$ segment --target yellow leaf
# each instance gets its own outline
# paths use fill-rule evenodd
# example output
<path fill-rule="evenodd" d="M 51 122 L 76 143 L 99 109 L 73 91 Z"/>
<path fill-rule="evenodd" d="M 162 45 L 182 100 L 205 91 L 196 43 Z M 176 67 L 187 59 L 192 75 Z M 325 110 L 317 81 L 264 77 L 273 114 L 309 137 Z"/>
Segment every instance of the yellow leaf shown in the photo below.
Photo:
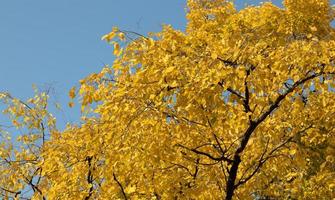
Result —
<path fill-rule="evenodd" d="M 290 155 L 295 155 L 297 151 L 295 150 L 297 149 L 291 149 L 289 152 Z"/>
<path fill-rule="evenodd" d="M 118 56 L 120 53 L 120 45 L 119 44 L 115 42 L 114 45 L 114 52 L 113 50 L 114 55 Z"/>
<path fill-rule="evenodd" d="M 73 103 L 72 101 L 68 103 L 69 107 L 73 107 L 74 105 L 74 101 Z"/>
<path fill-rule="evenodd" d="M 128 186 L 125 190 L 126 193 L 130 194 L 135 192 L 136 190 L 136 186 L 130 186 L 132 185 Z"/>
<path fill-rule="evenodd" d="M 121 41 L 124 41 L 125 39 L 125 34 L 122 32 L 121 31 L 118 35 Z"/>
<path fill-rule="evenodd" d="M 102 40 L 107 40 L 105 41 L 110 42 L 115 36 L 115 32 L 110 32 L 112 33 L 109 33 L 105 35 L 100 39 Z"/>
<path fill-rule="evenodd" d="M 71 99 L 75 98 L 76 94 L 75 91 L 76 93 L 76 88 L 74 87 L 72 87 L 69 92 L 69 96 Z"/>
<path fill-rule="evenodd" d="M 316 32 L 317 30 L 318 29 L 314 26 L 310 26 L 311 31 Z"/>
<path fill-rule="evenodd" d="M 218 58 L 218 55 L 214 52 L 211 53 L 211 58 L 214 60 Z"/>
<path fill-rule="evenodd" d="M 164 70 L 165 75 L 166 74 L 168 74 L 174 71 L 175 69 L 175 67 L 171 66 L 167 68 Z"/>

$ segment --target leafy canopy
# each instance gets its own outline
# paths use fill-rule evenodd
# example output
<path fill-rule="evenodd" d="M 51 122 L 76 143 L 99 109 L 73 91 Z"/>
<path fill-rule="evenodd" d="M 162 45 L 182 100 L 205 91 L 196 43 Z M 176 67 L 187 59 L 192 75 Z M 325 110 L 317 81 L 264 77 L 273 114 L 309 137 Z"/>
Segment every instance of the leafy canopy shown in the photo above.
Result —
<path fill-rule="evenodd" d="M 80 89 L 72 88 L 69 94 L 71 98 L 80 97 L 83 113 L 81 125 L 70 125 L 63 131 L 58 131 L 55 126 L 55 119 L 47 111 L 47 94 L 41 93 L 26 103 L 2 93 L 2 98 L 8 105 L 7 111 L 12 117 L 14 125 L 23 130 L 16 143 L 3 137 L 0 149 L 0 191 L 4 197 L 19 198 L 30 196 L 34 199 L 161 199 L 277 199 L 335 199 L 335 106 L 335 32 L 331 24 L 335 14 L 328 0 L 284 0 L 284 8 L 279 8 L 268 2 L 237 11 L 232 2 L 223 0 L 188 0 L 187 27 L 185 32 L 176 30 L 169 26 L 164 26 L 161 32 L 144 36 L 115 28 L 102 38 L 112 44 L 116 58 L 112 66 L 105 66 L 100 73 L 94 73 L 80 81 Z"/>

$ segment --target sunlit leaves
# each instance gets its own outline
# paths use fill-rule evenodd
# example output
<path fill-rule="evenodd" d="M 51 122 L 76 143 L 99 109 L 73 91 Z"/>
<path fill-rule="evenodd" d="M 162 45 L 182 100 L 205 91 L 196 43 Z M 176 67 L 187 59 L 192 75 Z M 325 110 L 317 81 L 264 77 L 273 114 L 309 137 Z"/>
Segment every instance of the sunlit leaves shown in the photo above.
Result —
<path fill-rule="evenodd" d="M 46 108 L 48 95 L 41 93 L 24 103 L 1 92 L 0 96 L 9 106 L 6 112 L 12 115 L 13 125 L 39 131 L 21 136 L 17 140 L 25 145 L 34 146 L 34 152 L 24 147 L 19 151 L 9 143 L 10 134 L 1 147 L 2 160 L 14 154 L 16 159 L 36 159 L 36 163 L 20 165 L 5 165 L 0 169 L 10 176 L 12 191 L 21 191 L 23 186 L 19 184 L 23 174 L 42 178 L 38 185 L 41 191 L 34 194 L 53 199 L 89 198 L 99 199 L 221 199 L 226 197 L 229 189 L 233 188 L 233 193 L 241 199 L 276 198 L 313 199 L 334 198 L 335 181 L 334 162 L 334 122 L 335 53 L 334 30 L 330 25 L 333 11 L 326 0 L 284 1 L 285 8 L 279 8 L 270 3 L 264 3 L 256 7 L 250 6 L 237 12 L 232 1 L 218 0 L 188 0 L 188 23 L 185 33 L 166 25 L 160 33 L 152 33 L 147 36 L 114 28 L 102 38 L 112 45 L 115 60 L 111 66 L 104 66 L 101 72 L 93 73 L 80 81 L 79 89 L 71 88 L 69 95 L 72 100 L 78 95 L 83 113 L 81 125 L 70 125 L 63 131 L 51 131 L 51 138 L 41 143 L 41 123 L 54 127 L 54 120 Z M 14 173 L 19 169 L 20 175 Z"/>

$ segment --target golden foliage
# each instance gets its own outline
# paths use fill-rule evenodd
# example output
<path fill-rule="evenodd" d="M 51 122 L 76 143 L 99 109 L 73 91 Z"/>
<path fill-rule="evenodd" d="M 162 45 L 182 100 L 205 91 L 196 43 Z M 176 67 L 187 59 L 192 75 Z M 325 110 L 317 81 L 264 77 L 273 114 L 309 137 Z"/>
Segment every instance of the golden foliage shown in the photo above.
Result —
<path fill-rule="evenodd" d="M 84 113 L 81 125 L 73 125 L 62 131 L 57 131 L 54 125 L 54 118 L 46 110 L 47 96 L 42 93 L 29 101 L 31 106 L 5 94 L 0 95 L 10 105 L 6 111 L 12 115 L 14 126 L 23 127 L 29 132 L 18 139 L 23 146 L 18 149 L 8 138 L 1 143 L 0 189 L 4 197 L 21 197 L 27 188 L 33 188 L 32 198 L 66 199 L 230 199 L 234 196 L 243 199 L 335 199 L 335 139 L 334 135 L 335 119 L 335 47 L 334 28 L 329 25 L 335 14 L 327 0 L 285 0 L 283 9 L 267 3 L 237 11 L 232 2 L 223 0 L 188 0 L 187 26 L 186 33 L 165 25 L 161 32 L 147 36 L 132 37 L 135 33 L 122 31 L 117 28 L 102 38 L 112 44 L 116 58 L 112 66 L 105 66 L 100 73 L 93 74 L 80 81 L 78 92 Z M 50 128 L 51 138 L 42 141 L 46 125 Z M 72 100 L 76 95 L 76 89 L 72 88 L 69 93 Z"/>

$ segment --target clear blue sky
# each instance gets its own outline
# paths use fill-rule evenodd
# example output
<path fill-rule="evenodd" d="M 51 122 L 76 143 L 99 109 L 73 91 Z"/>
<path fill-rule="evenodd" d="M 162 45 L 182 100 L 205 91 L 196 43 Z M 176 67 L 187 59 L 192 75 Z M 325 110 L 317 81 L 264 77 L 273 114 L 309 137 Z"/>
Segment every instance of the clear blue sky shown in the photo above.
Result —
<path fill-rule="evenodd" d="M 101 40 L 101 36 L 111 31 L 112 26 L 117 26 L 123 29 L 139 32 L 144 34 L 150 31 L 160 31 L 162 23 L 171 24 L 176 28 L 181 29 L 185 27 L 186 21 L 184 15 L 185 1 L 177 0 L 100 0 L 96 1 L 88 0 L 10 0 L 0 2 L 0 91 L 8 91 L 15 96 L 25 100 L 33 94 L 32 83 L 41 88 L 46 88 L 50 84 L 56 91 L 50 95 L 65 106 L 68 101 L 68 91 L 71 86 L 78 85 L 78 81 L 90 73 L 99 71 L 104 63 L 112 63 L 112 49 L 107 43 Z M 78 110 L 65 109 L 66 119 L 60 121 L 77 121 Z M 3 119 L 0 115 L 0 124 Z"/>
<path fill-rule="evenodd" d="M 42 88 L 49 84 L 56 90 L 52 95 L 62 104 L 67 104 L 68 100 L 67 94 L 70 87 L 78 84 L 78 80 L 93 72 L 98 72 L 103 63 L 112 63 L 112 50 L 108 44 L 100 40 L 101 36 L 110 31 L 112 26 L 117 26 L 123 29 L 143 33 L 159 31 L 162 23 L 169 24 L 178 29 L 184 29 L 186 23 L 185 16 L 186 0 L 95 0 L 2 0 L 0 6 L 0 91 L 7 91 L 24 100 L 33 94 L 32 83 Z M 239 8 L 247 4 L 257 4 L 261 1 L 253 0 L 235 0 Z M 65 121 L 77 121 L 78 115 L 67 109 L 67 117 Z M 273 2 L 280 6 L 280 0 L 274 0 Z"/>

